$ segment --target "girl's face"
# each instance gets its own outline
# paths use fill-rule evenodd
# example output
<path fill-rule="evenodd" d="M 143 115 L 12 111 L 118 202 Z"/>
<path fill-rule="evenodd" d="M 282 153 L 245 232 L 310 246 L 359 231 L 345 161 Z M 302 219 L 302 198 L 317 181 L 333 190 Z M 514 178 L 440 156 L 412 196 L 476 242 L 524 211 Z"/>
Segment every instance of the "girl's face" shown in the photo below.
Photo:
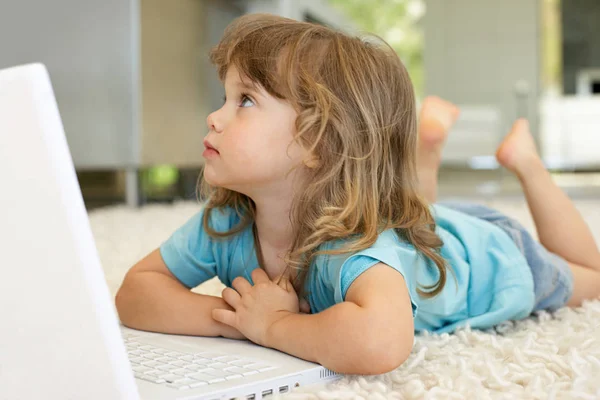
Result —
<path fill-rule="evenodd" d="M 226 98 L 223 106 L 218 110 L 210 114 L 206 120 L 210 131 L 204 142 L 215 148 L 218 152 L 207 150 L 203 155 L 205 159 L 204 177 L 209 184 L 225 188 L 249 195 L 257 189 L 271 188 L 276 189 L 285 181 L 285 175 L 291 168 L 300 164 L 305 157 L 305 151 L 293 141 L 297 113 L 289 104 L 270 95 L 262 89 L 255 89 L 247 82 L 242 80 L 236 68 L 232 66 L 228 70 L 225 81 Z"/>

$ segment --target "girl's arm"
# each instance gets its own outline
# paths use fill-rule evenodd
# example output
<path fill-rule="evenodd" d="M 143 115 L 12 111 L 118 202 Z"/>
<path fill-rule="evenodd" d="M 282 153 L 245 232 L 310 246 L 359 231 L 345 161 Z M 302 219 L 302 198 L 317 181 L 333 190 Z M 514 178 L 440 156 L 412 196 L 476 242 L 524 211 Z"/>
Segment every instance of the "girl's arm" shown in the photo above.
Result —
<path fill-rule="evenodd" d="M 352 284 L 347 292 L 345 301 L 316 314 L 308 315 L 292 313 L 273 324 L 268 335 L 268 346 L 304 359 L 316 362 L 338 373 L 367 375 L 386 373 L 398 367 L 408 358 L 412 349 L 414 337 L 414 328 L 411 304 L 407 287 L 402 275 L 387 265 L 379 263 L 360 275 Z"/>
<path fill-rule="evenodd" d="M 136 329 L 163 333 L 205 336 L 222 336 L 239 339 L 245 338 L 237 329 L 216 321 L 212 317 L 212 310 L 216 308 L 231 310 L 231 308 L 222 298 L 194 293 L 179 282 L 168 269 L 157 248 L 128 271 L 115 299 L 116 307 L 122 323 L 126 326 Z"/>

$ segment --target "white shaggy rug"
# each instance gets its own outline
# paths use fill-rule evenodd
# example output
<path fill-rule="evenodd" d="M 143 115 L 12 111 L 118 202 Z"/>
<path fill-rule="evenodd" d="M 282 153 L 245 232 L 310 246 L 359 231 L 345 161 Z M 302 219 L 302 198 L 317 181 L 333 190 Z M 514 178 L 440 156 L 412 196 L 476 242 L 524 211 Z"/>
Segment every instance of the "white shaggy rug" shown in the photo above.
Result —
<path fill-rule="evenodd" d="M 284 398 L 338 399 L 600 399 L 600 301 L 592 301 L 577 309 L 562 308 L 553 315 L 544 313 L 517 323 L 507 323 L 490 332 L 464 330 L 452 335 L 431 336 L 423 335 L 418 336 L 411 356 L 403 366 L 385 375 L 365 377 L 348 376 L 326 388 L 305 388 L 301 391 L 288 394 Z M 183 202 L 172 205 L 153 205 L 134 210 L 121 206 L 90 211 L 91 224 L 110 290 L 115 294 L 128 268 L 152 250 L 156 248 L 179 226 L 198 210 L 198 205 L 192 202 Z M 515 217 L 532 230 L 533 225 L 523 200 L 486 201 L 486 203 Z M 600 201 L 578 201 L 578 207 L 594 231 L 596 239 L 600 239 Z M 194 290 L 200 293 L 219 295 L 223 285 L 214 278 Z"/>

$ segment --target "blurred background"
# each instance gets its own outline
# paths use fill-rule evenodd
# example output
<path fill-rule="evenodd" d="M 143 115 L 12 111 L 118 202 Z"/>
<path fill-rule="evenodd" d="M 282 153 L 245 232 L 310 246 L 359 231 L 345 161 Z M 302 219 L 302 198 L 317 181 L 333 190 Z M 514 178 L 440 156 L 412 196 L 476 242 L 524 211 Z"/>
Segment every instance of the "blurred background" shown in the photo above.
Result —
<path fill-rule="evenodd" d="M 367 31 L 380 35 L 392 45 L 409 70 L 419 99 L 432 93 L 460 105 L 462 112 L 445 149 L 440 180 L 440 197 L 471 196 L 520 196 L 518 183 L 495 163 L 494 150 L 517 117 L 528 117 L 544 160 L 559 183 L 573 196 L 598 196 L 600 189 L 600 0 L 106 0 L 101 2 L 86 0 L 0 0 L 0 68 L 32 62 L 43 62 L 49 69 L 87 208 L 123 203 L 134 205 L 195 198 L 196 182 L 202 167 L 203 136 L 207 133 L 206 116 L 221 105 L 222 87 L 208 61 L 208 50 L 219 40 L 228 23 L 244 13 L 267 12 L 355 32 Z"/>

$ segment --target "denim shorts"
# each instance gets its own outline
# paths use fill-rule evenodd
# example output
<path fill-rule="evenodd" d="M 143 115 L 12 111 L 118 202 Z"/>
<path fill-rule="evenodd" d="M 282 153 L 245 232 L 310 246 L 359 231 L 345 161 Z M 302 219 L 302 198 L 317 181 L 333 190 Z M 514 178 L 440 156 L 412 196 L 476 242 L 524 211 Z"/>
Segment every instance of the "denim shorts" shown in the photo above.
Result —
<path fill-rule="evenodd" d="M 446 207 L 478 218 L 494 224 L 506 232 L 524 255 L 532 272 L 534 282 L 535 300 L 534 311 L 543 310 L 554 311 L 566 305 L 573 292 L 574 283 L 571 269 L 565 260 L 559 256 L 550 252 L 532 237 L 520 223 L 498 211 L 482 205 L 468 203 L 446 202 L 440 202 L 439 204 Z"/>

